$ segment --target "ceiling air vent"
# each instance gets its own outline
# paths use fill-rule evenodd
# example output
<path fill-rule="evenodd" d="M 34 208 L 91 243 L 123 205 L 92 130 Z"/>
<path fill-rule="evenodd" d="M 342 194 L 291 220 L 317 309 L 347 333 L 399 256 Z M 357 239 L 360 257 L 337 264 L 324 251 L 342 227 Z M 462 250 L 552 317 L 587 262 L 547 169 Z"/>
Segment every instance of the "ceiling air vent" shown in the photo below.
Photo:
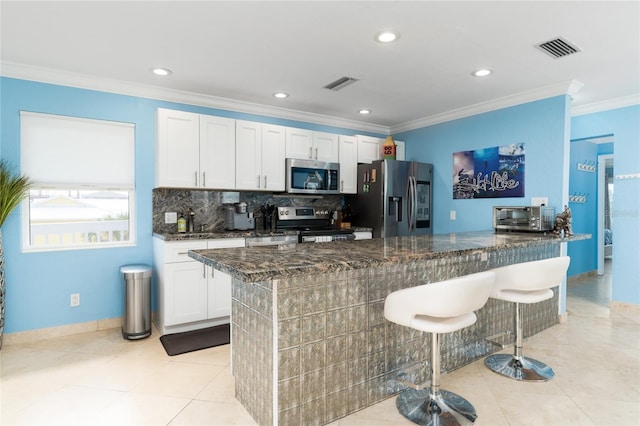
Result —
<path fill-rule="evenodd" d="M 346 76 L 338 79 L 324 86 L 325 89 L 336 91 L 340 90 L 349 85 L 359 80 L 351 77 L 346 77 Z"/>
<path fill-rule="evenodd" d="M 559 58 L 567 56 L 581 51 L 582 50 L 567 41 L 561 38 L 556 38 L 556 39 L 545 42 L 535 46 L 540 49 L 546 53 L 554 58 Z"/>

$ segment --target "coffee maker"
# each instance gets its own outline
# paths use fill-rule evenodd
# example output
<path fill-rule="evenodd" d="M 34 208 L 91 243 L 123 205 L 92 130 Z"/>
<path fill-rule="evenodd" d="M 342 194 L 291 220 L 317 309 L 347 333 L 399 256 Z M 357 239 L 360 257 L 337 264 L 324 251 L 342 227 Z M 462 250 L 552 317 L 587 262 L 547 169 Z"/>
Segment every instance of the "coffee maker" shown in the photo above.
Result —
<path fill-rule="evenodd" d="M 224 210 L 225 230 L 251 230 L 255 229 L 255 218 L 253 213 L 247 211 L 247 202 L 240 202 L 233 205 L 225 205 Z"/>

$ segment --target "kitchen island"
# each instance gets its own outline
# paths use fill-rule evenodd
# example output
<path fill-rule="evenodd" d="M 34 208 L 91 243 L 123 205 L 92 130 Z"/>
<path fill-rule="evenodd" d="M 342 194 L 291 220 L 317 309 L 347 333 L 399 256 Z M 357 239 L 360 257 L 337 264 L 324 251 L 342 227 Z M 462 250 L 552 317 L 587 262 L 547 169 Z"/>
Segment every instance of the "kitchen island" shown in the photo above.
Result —
<path fill-rule="evenodd" d="M 489 231 L 425 236 L 219 250 L 198 250 L 189 252 L 189 256 L 232 276 L 232 371 L 235 378 L 236 397 L 260 425 L 295 425 L 326 424 L 388 398 L 403 388 L 396 379 L 400 373 L 416 383 L 426 382 L 429 378 L 425 362 L 430 356 L 430 340 L 427 335 L 386 321 L 383 314 L 384 300 L 393 291 L 516 263 L 559 256 L 561 242 L 590 238 L 585 234 L 562 239 L 550 235 L 503 233 Z M 442 369 L 449 372 L 499 349 L 485 338 L 513 328 L 513 304 L 491 299 L 479 312 L 476 324 L 452 334 L 442 349 Z M 525 336 L 530 336 L 558 323 L 558 292 L 556 287 L 555 298 L 527 307 L 524 325 Z"/>

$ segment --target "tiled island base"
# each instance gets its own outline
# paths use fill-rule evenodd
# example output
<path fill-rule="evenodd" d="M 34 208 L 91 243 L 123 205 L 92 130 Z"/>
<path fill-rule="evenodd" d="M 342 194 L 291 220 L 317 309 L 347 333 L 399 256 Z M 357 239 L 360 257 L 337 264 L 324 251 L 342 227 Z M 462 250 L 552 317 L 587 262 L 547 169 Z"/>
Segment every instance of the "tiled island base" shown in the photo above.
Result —
<path fill-rule="evenodd" d="M 559 256 L 559 244 L 551 243 L 489 252 L 487 261 L 480 250 L 467 255 L 450 254 L 440 258 L 345 271 L 292 276 L 288 278 L 251 283 L 234 278 L 232 300 L 232 366 L 236 389 L 236 397 L 260 425 L 320 425 L 329 423 L 390 397 L 403 388 L 396 380 L 399 374 L 406 373 L 413 383 L 427 382 L 429 375 L 425 362 L 430 356 L 430 340 L 427 334 L 386 321 L 383 315 L 384 298 L 395 290 L 443 280 L 510 264 Z M 514 304 L 491 299 L 478 313 L 477 324 L 443 337 L 442 367 L 445 372 L 454 370 L 499 349 L 484 339 L 513 327 Z M 554 299 L 527 306 L 524 317 L 525 338 L 558 323 L 558 296 L 556 287 Z"/>

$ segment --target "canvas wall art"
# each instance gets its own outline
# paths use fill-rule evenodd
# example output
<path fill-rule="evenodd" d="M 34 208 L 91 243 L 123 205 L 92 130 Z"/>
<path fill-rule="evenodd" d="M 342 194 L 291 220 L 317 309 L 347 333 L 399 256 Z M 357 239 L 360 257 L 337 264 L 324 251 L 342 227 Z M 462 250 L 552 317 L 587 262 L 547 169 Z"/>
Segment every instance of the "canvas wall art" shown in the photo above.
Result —
<path fill-rule="evenodd" d="M 518 197 L 524 197 L 525 171 L 525 153 L 524 142 L 470 151 L 461 151 L 453 154 L 453 199 L 459 199 Z"/>

